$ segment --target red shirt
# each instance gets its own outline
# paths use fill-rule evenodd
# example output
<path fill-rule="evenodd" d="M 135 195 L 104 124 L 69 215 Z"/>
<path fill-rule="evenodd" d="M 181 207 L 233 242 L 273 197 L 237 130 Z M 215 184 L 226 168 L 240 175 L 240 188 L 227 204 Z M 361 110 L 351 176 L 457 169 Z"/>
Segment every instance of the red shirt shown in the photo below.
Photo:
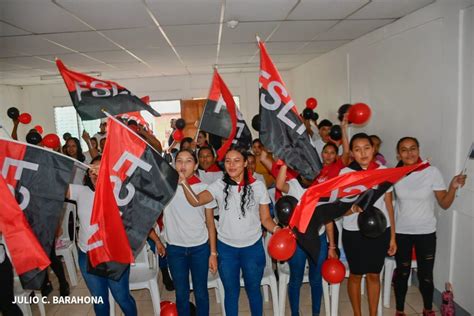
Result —
<path fill-rule="evenodd" d="M 313 183 L 313 184 L 317 184 L 322 183 L 339 175 L 339 173 L 345 166 L 341 159 L 337 159 L 335 162 L 329 165 L 324 166 L 321 170 L 319 174 L 315 179 Z"/>

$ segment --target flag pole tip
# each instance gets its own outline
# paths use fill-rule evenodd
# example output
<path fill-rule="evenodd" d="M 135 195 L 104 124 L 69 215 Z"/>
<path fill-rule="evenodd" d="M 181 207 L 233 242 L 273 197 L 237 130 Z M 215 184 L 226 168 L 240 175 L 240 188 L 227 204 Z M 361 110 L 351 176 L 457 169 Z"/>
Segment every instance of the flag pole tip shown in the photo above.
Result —
<path fill-rule="evenodd" d="M 256 37 L 256 39 L 259 43 L 261 40 L 259 36 L 257 32 L 255 35 Z"/>

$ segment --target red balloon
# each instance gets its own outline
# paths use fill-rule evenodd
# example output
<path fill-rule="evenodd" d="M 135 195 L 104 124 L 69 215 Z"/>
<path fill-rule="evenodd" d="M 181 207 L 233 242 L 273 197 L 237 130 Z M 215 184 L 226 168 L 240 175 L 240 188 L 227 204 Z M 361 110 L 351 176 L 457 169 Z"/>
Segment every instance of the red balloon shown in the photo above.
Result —
<path fill-rule="evenodd" d="M 184 138 L 184 134 L 182 130 L 176 129 L 178 130 L 175 130 L 173 134 L 173 138 L 175 141 L 179 142 Z"/>
<path fill-rule="evenodd" d="M 330 258 L 325 261 L 322 266 L 322 270 L 321 272 L 323 277 L 328 283 L 332 284 L 336 284 L 341 283 L 344 279 L 346 274 L 346 270 L 344 264 L 338 259 L 334 258 Z"/>
<path fill-rule="evenodd" d="M 173 304 L 173 302 L 169 301 L 161 301 L 160 304 L 160 308 L 161 310 L 166 306 L 170 304 Z"/>
<path fill-rule="evenodd" d="M 171 302 L 167 303 L 169 304 L 164 305 L 161 309 L 160 315 L 165 316 L 178 316 L 177 308 L 175 303 Z M 161 308 L 161 303 L 160 306 Z"/>
<path fill-rule="evenodd" d="M 29 124 L 31 122 L 32 118 L 30 114 L 28 113 L 23 113 L 21 114 L 20 114 L 18 118 L 19 122 L 23 123 L 24 124 Z"/>
<path fill-rule="evenodd" d="M 286 261 L 292 257 L 296 250 L 296 240 L 294 235 L 290 228 L 284 228 L 279 230 L 270 238 L 268 246 L 268 251 L 271 257 L 277 260 L 282 261 Z"/>
<path fill-rule="evenodd" d="M 59 137 L 55 134 L 46 134 L 48 135 L 44 136 L 43 141 L 42 140 L 43 145 L 49 148 L 54 149 L 59 147 L 60 145 L 60 141 Z"/>
<path fill-rule="evenodd" d="M 41 125 L 37 125 L 33 128 L 40 134 L 42 134 L 44 130 L 43 129 Z"/>
<path fill-rule="evenodd" d="M 358 124 L 363 124 L 367 122 L 370 118 L 371 114 L 371 110 L 369 106 L 367 104 L 363 103 L 357 103 L 353 105 L 352 105 L 349 110 L 348 119 L 351 123 Z"/>
<path fill-rule="evenodd" d="M 308 108 L 314 110 L 317 106 L 318 102 L 317 104 L 317 99 L 313 97 L 311 97 L 306 100 L 306 108 Z"/>

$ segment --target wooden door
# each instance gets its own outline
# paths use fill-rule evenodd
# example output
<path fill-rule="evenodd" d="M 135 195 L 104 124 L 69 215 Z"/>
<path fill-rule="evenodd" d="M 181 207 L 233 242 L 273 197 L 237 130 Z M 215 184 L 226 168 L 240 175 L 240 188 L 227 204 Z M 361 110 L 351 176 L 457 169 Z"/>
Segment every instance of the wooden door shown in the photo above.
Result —
<path fill-rule="evenodd" d="M 199 124 L 200 119 L 204 109 L 207 99 L 201 99 L 197 100 L 181 100 L 181 118 L 185 119 L 186 125 L 183 131 L 185 137 L 190 137 L 194 139 L 196 135 Z"/>

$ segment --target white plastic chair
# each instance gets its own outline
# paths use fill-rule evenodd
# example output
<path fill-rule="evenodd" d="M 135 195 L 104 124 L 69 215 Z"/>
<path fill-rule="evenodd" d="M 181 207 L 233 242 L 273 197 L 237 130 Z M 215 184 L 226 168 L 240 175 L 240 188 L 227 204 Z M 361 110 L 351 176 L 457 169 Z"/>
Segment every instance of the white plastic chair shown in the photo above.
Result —
<path fill-rule="evenodd" d="M 265 302 L 268 302 L 269 299 L 268 294 L 268 287 L 270 288 L 272 297 L 273 315 L 280 315 L 279 307 L 278 294 L 278 288 L 276 278 L 272 266 L 272 261 L 268 253 L 268 242 L 271 235 L 270 233 L 267 233 L 263 241 L 266 260 L 263 277 L 261 282 L 261 286 L 263 286 L 263 297 Z M 244 281 L 241 274 L 240 282 L 240 286 L 243 287 L 245 286 Z"/>
<path fill-rule="evenodd" d="M 288 284 L 290 281 L 290 267 L 287 262 L 278 262 L 278 290 L 279 296 L 278 300 L 280 305 L 280 315 L 283 316 L 285 315 L 286 298 L 286 294 L 288 290 Z M 330 314 L 329 286 L 329 284 L 323 278 L 323 290 L 324 308 L 326 312 L 326 316 Z M 303 283 L 309 283 L 309 267 L 308 263 L 306 263 L 303 280 Z"/>
<path fill-rule="evenodd" d="M 339 293 L 340 288 L 340 284 L 330 284 L 331 306 L 331 316 L 336 316 L 338 315 Z M 382 290 L 380 290 L 379 302 L 378 305 L 377 310 L 377 314 L 378 316 L 382 316 Z M 365 275 L 364 275 L 361 282 L 361 294 L 364 294 L 365 282 Z M 348 278 L 350 273 L 349 268 L 347 262 L 343 262 L 346 268 L 346 276 L 344 277 Z M 381 283 L 384 272 L 383 268 L 380 274 Z"/>
<path fill-rule="evenodd" d="M 76 234 L 75 230 L 76 224 L 76 206 L 71 203 L 65 203 L 65 212 L 62 223 L 63 234 L 58 238 L 62 240 L 63 245 L 55 249 L 57 256 L 62 256 L 64 260 L 70 281 L 73 287 L 78 284 L 77 277 L 78 259 L 76 244 Z M 72 214 L 74 222 L 72 236 L 73 234 L 73 240 L 71 241 L 69 236 L 69 220 L 70 214 Z"/>
<path fill-rule="evenodd" d="M 160 301 L 161 301 L 159 289 L 157 281 L 158 267 L 156 255 L 152 252 L 148 243 L 146 243 L 135 259 L 135 263 L 131 265 L 129 281 L 130 290 L 136 290 L 147 289 L 149 290 L 153 306 L 154 315 L 159 316 L 160 314 Z M 110 316 L 115 316 L 115 301 L 109 289 Z"/>
<path fill-rule="evenodd" d="M 390 308 L 390 304 L 391 288 L 392 283 L 393 273 L 396 267 L 396 262 L 394 258 L 392 257 L 386 257 L 385 260 L 384 269 L 384 273 L 383 296 L 383 306 L 386 308 Z M 417 262 L 415 258 L 411 263 L 411 269 L 409 278 L 408 282 L 408 286 L 412 285 L 411 284 L 411 278 L 412 274 L 411 272 L 412 270 L 417 268 Z"/>

